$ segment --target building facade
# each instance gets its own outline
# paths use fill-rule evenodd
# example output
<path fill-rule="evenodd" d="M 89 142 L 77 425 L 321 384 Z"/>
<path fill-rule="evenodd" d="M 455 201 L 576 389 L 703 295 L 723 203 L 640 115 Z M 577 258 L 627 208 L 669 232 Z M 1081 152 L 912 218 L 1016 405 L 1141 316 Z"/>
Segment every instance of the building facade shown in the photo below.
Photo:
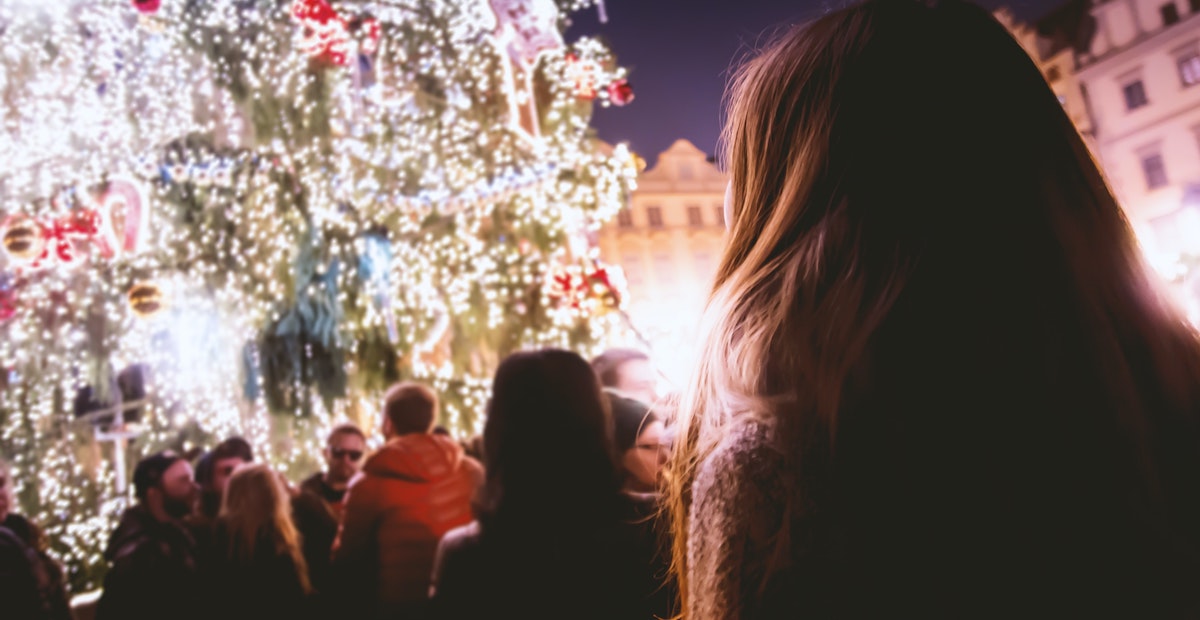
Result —
<path fill-rule="evenodd" d="M 1095 151 L 1111 183 L 1153 259 L 1162 262 L 1180 254 L 1200 253 L 1200 0 L 1111 0 L 1093 4 L 1090 45 L 1079 54 L 1077 76 L 1086 94 L 1092 124 Z"/>
<path fill-rule="evenodd" d="M 1176 278 L 1175 291 L 1193 319 L 1200 320 L 1200 269 L 1185 277 L 1188 257 L 1200 256 L 1200 0 L 1070 0 L 1033 24 L 1017 24 L 1002 10 L 997 15 L 1036 61 L 1070 117 L 1085 138 L 1136 231 L 1151 263 L 1169 278 Z"/>
<path fill-rule="evenodd" d="M 723 210 L 726 176 L 710 161 L 705 153 L 686 140 L 678 140 L 658 157 L 656 165 L 640 175 L 629 205 L 601 230 L 598 240 L 601 259 L 623 267 L 629 288 L 628 314 L 652 346 L 655 360 L 670 382 L 678 386 L 692 359 L 699 320 L 724 245 L 725 229 Z"/>

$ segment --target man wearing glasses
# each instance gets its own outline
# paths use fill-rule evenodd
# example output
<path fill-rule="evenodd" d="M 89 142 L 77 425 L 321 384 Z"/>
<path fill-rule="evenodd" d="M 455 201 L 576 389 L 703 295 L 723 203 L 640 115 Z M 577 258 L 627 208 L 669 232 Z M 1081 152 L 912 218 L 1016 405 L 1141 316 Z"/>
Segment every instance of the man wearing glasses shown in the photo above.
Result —
<path fill-rule="evenodd" d="M 343 510 L 346 492 L 350 482 L 361 471 L 364 460 L 365 437 L 361 429 L 351 423 L 334 427 L 327 440 L 324 455 L 327 466 L 325 471 L 318 471 L 300 484 L 300 492 L 292 498 L 293 520 L 302 537 L 303 552 L 312 586 L 319 592 L 328 594 L 334 585 L 331 563 L 331 552 Z"/>
<path fill-rule="evenodd" d="M 329 436 L 324 453 L 327 466 L 326 471 L 316 473 L 301 483 L 301 490 L 315 495 L 323 499 L 336 517 L 340 520 L 346 492 L 351 480 L 361 471 L 366 444 L 364 433 L 354 424 L 343 424 L 334 428 Z"/>

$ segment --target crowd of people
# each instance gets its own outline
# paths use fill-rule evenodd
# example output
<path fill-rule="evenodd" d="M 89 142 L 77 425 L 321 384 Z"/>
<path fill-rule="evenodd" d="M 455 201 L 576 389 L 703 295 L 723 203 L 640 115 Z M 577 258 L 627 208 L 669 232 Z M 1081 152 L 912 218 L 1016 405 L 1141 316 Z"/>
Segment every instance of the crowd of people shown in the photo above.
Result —
<path fill-rule="evenodd" d="M 140 462 L 133 477 L 138 500 L 113 534 L 100 617 L 274 617 L 281 614 L 408 618 L 652 618 L 678 613 L 693 620 L 817 617 L 1046 617 L 1197 618 L 1200 610 L 1200 336 L 1161 291 L 1109 186 L 1036 65 L 990 12 L 961 0 L 864 0 L 784 33 L 741 68 L 733 80 L 725 132 L 728 244 L 712 287 L 694 377 L 675 399 L 655 403 L 643 355 L 617 352 L 589 363 L 558 349 L 515 353 L 497 368 L 482 438 L 468 450 L 433 428 L 438 399 L 425 385 L 401 384 L 386 395 L 383 447 L 368 455 L 364 430 L 340 426 L 329 438 L 326 469 L 296 489 L 255 460 L 245 442 L 228 440 L 195 465 L 167 452 Z M 3 575 L 4 598 L 53 616 L 62 609 L 61 574 L 42 552 L 34 526 L 10 513 L 5 499 L 0 553 L 29 570 L 19 578 Z"/>
<path fill-rule="evenodd" d="M 589 363 L 570 351 L 546 350 L 514 354 L 498 368 L 482 438 L 460 443 L 436 425 L 439 396 L 427 386 L 412 382 L 395 385 L 384 397 L 381 448 L 369 453 L 367 432 L 349 423 L 331 429 L 324 450 L 325 468 L 295 485 L 255 458 L 252 446 L 239 436 L 227 439 L 192 462 L 172 450 L 153 454 L 140 461 L 132 472 L 136 503 L 124 511 L 104 553 L 110 565 L 94 615 L 99 620 L 155 618 L 465 618 L 501 613 L 506 617 L 550 617 L 570 601 L 591 600 L 593 609 L 583 617 L 648 619 L 667 615 L 675 598 L 664 582 L 667 567 L 654 525 L 660 470 L 666 455 L 662 424 L 648 403 L 634 399 L 623 388 L 651 397 L 654 378 L 644 354 L 629 350 L 613 350 L 593 360 L 597 369 L 609 371 L 607 389 Z M 0 553 L 21 554 L 3 590 L 21 594 L 17 617 L 33 620 L 70 618 L 60 570 L 46 554 L 31 523 L 7 511 L 12 497 L 6 493 L 1 501 Z"/>

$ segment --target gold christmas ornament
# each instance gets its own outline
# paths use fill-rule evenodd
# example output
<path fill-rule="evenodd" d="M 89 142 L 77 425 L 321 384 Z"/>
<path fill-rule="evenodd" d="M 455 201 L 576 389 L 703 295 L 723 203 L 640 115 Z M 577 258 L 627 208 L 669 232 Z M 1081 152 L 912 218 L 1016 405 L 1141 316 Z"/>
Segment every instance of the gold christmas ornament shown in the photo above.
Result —
<path fill-rule="evenodd" d="M 128 296 L 130 307 L 137 316 L 144 319 L 152 317 L 161 311 L 167 305 L 162 291 L 158 285 L 152 282 L 143 282 L 134 285 L 129 291 Z"/>
<path fill-rule="evenodd" d="M 5 229 L 3 237 L 4 248 L 11 257 L 20 261 L 28 261 L 38 258 L 44 249 L 45 243 L 39 226 L 33 221 L 26 217 L 17 217 Z"/>

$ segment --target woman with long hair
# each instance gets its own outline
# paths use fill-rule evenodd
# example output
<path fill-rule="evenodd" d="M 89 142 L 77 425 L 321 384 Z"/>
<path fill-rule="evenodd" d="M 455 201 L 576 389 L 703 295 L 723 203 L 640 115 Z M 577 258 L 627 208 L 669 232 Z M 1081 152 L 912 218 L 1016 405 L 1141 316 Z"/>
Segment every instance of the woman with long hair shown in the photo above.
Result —
<path fill-rule="evenodd" d="M 955 0 L 870 0 L 828 14 L 783 36 L 740 69 L 732 86 L 722 147 L 731 185 L 727 197 L 729 237 L 706 313 L 706 343 L 679 413 L 677 443 L 668 471 L 675 568 L 686 618 L 843 617 L 1183 617 L 1200 613 L 1200 347 L 1196 333 L 1158 292 L 1121 210 L 1081 139 L 1033 62 L 1000 24 L 983 9 Z"/>
<path fill-rule="evenodd" d="M 653 508 L 622 492 L 612 441 L 612 422 L 596 376 L 585 360 L 566 350 L 515 353 L 503 361 L 496 372 L 483 435 L 484 451 L 487 457 L 486 480 L 476 500 L 476 522 L 448 533 L 440 545 L 434 571 L 433 604 L 439 618 L 510 617 L 519 618 L 650 618 L 668 611 L 669 602 L 656 580 L 655 539 L 647 519 Z"/>
<path fill-rule="evenodd" d="M 224 619 L 280 617 L 308 617 L 310 609 L 305 605 L 311 590 L 299 535 L 292 521 L 290 496 L 279 474 L 263 463 L 239 467 L 230 478 L 214 528 L 210 555 L 204 569 L 215 606 L 210 616 Z"/>

